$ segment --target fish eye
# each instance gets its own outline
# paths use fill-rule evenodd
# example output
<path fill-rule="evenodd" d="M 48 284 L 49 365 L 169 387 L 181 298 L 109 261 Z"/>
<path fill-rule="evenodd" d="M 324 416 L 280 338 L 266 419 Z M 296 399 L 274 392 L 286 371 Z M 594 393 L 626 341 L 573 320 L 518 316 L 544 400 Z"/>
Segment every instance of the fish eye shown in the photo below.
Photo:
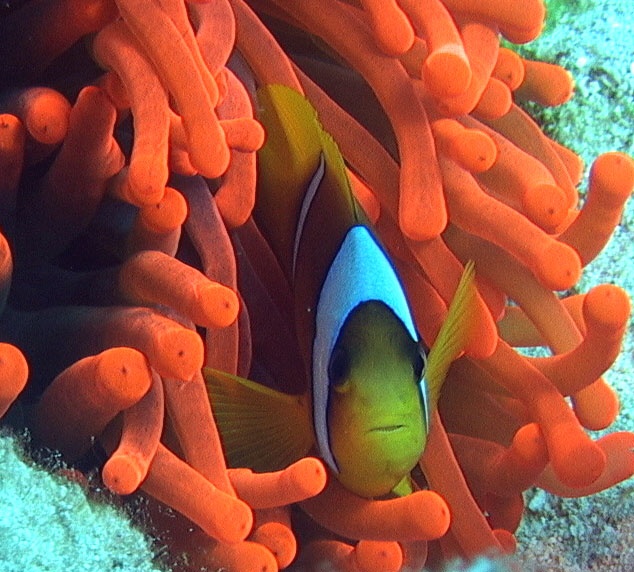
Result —
<path fill-rule="evenodd" d="M 419 347 L 415 359 L 413 366 L 414 377 L 417 382 L 423 378 L 426 368 L 427 362 L 427 358 L 425 353 L 423 349 Z"/>
<path fill-rule="evenodd" d="M 331 356 L 328 368 L 328 374 L 330 382 L 335 389 L 342 387 L 349 377 L 350 369 L 350 362 L 348 354 L 343 348 L 335 348 Z"/>

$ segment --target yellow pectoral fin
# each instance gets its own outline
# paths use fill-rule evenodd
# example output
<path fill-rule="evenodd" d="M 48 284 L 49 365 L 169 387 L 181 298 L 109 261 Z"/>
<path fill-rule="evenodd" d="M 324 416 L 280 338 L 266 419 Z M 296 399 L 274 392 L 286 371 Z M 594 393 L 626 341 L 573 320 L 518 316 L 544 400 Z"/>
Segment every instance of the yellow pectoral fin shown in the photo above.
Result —
<path fill-rule="evenodd" d="M 450 365 L 464 349 L 472 333 L 477 309 L 477 290 L 475 284 L 475 271 L 473 261 L 469 261 L 466 265 L 452 301 L 446 318 L 429 353 L 427 369 L 425 375 L 428 387 L 430 400 L 430 406 L 432 411 L 438 400 L 441 388 Z"/>
<path fill-rule="evenodd" d="M 310 423 L 310 417 L 305 396 L 288 395 L 243 378 L 206 367 L 203 371 L 212 408 L 219 431 L 229 466 L 234 467 L 247 467 L 259 472 L 280 470 L 306 455 L 313 442 L 313 435 Z"/>
<path fill-rule="evenodd" d="M 405 496 L 409 495 L 413 493 L 415 489 L 411 478 L 409 474 L 408 474 L 392 489 L 392 493 L 397 496 Z"/>

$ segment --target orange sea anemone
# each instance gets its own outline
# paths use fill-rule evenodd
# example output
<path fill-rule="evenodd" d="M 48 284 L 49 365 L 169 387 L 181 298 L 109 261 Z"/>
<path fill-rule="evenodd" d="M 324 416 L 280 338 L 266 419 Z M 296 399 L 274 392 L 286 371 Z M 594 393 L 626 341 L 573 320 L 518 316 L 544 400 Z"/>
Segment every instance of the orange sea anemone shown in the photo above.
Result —
<path fill-rule="evenodd" d="M 586 294 L 561 298 L 554 291 L 568 291 L 611 236 L 634 185 L 634 161 L 620 152 L 601 155 L 591 167 L 588 198 L 579 209 L 576 188 L 583 168 L 577 155 L 548 138 L 514 100 L 522 98 L 553 106 L 571 97 L 572 78 L 559 66 L 526 61 L 500 45 L 500 35 L 515 43 L 529 42 L 540 33 L 545 15 L 542 0 L 302 0 L 195 0 L 29 0 L 10 2 L 0 17 L 0 220 L 1 229 L 0 415 L 16 400 L 36 438 L 76 462 L 95 446 L 106 452 L 101 475 L 107 487 L 123 496 L 142 489 L 152 498 L 156 522 L 183 570 L 214 567 L 243 572 L 282 569 L 299 560 L 308 569 L 324 560 L 349 571 L 410 570 L 454 556 L 471 557 L 487 551 L 512 553 L 523 508 L 522 491 L 536 485 L 561 495 L 589 495 L 632 476 L 633 433 L 617 433 L 594 442 L 585 431 L 609 427 L 618 412 L 618 398 L 601 377 L 617 356 L 630 311 L 628 296 L 618 286 L 600 285 Z M 309 456 L 276 473 L 258 474 L 244 468 L 228 468 L 201 372 L 203 365 L 246 377 L 254 364 L 269 370 L 284 389 L 300 391 L 295 343 L 285 325 L 288 285 L 251 216 L 257 180 L 256 152 L 266 137 L 257 118 L 256 87 L 274 83 L 287 85 L 308 97 L 342 151 L 356 196 L 376 228 L 405 284 L 418 328 L 428 346 L 433 344 L 467 260 L 475 261 L 478 289 L 478 331 L 451 369 L 415 480 L 421 490 L 400 498 L 361 499 L 330 479 L 321 460 Z M 553 357 L 528 358 L 513 347 L 549 346 Z M 276 327 L 277 336 L 262 334 L 263 324 Z"/>

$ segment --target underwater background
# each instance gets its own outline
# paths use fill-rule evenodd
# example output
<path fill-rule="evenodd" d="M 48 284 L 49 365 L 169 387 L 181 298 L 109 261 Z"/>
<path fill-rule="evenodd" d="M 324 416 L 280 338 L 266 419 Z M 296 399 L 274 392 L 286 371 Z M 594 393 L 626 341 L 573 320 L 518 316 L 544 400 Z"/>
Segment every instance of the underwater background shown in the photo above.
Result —
<path fill-rule="evenodd" d="M 44 470 L 23 461 L 13 438 L 5 436 L 0 439 L 0 571 L 59 571 L 102 570 L 140 571 L 161 569 L 156 556 L 162 550 L 125 523 L 128 519 L 115 517 L 117 510 L 104 501 L 86 500 L 79 485 L 66 483 L 51 474 L 52 463 Z M 539 120 L 546 132 L 581 155 L 588 166 L 599 153 L 615 150 L 634 155 L 634 20 L 631 3 L 626 1 L 587 1 L 549 2 L 551 18 L 543 35 L 524 49 L 531 57 L 560 64 L 574 75 L 576 86 L 575 98 L 560 107 L 539 111 Z M 579 499 L 561 499 L 538 490 L 527 493 L 527 507 L 518 535 L 518 558 L 522 570 L 575 572 L 602 570 L 614 572 L 634 570 L 634 483 L 630 480 L 596 495 Z M 634 296 L 634 205 L 629 201 L 623 219 L 605 250 L 585 269 L 577 291 L 584 292 L 596 284 L 617 283 Z M 634 430 L 634 339 L 630 324 L 621 355 L 605 377 L 616 390 L 621 401 L 621 414 L 609 431 Z M 140 507 L 133 518 L 139 519 Z"/>
<path fill-rule="evenodd" d="M 545 131 L 580 154 L 588 167 L 596 154 L 616 148 L 631 155 L 634 151 L 634 16 L 631 3 L 624 1 L 581 1 L 548 2 L 551 14 L 545 33 L 527 47 L 537 58 L 561 64 L 572 73 L 575 80 L 575 94 L 571 101 L 557 108 L 546 108 L 540 120 Z M 534 564 L 538 570 L 556 570 L 574 572 L 597 570 L 623 571 L 634 570 L 634 484 L 631 479 L 611 489 L 582 499 L 562 499 L 537 490 L 527 495 L 527 509 L 518 533 L 518 554 L 524 564 Z M 599 283 L 615 283 L 627 290 L 631 297 L 634 293 L 634 203 L 630 200 L 626 206 L 622 220 L 604 251 L 585 270 L 578 286 L 582 292 Z M 620 415 L 609 431 L 632 430 L 634 426 L 634 330 L 631 321 L 621 354 L 605 378 L 618 392 L 621 403 Z"/>

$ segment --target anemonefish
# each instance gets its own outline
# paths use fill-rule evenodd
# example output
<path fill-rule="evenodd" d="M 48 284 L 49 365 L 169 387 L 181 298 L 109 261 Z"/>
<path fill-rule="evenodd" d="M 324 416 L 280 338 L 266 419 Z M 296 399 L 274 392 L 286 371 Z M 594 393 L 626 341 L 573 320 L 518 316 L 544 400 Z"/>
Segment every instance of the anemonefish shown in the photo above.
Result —
<path fill-rule="evenodd" d="M 350 491 L 366 498 L 411 492 L 410 473 L 423 453 L 431 418 L 447 368 L 464 347 L 475 301 L 472 265 L 468 263 L 447 318 L 429 354 L 421 341 L 404 291 L 394 267 L 353 196 L 341 152 L 319 122 L 316 111 L 302 95 L 286 87 L 274 85 L 258 90 L 259 119 L 267 132 L 266 144 L 258 154 L 258 185 L 254 218 L 284 271 L 294 298 L 295 329 L 310 384 L 307 394 L 299 396 L 285 394 L 254 382 L 211 369 L 204 370 L 210 398 L 229 464 L 261 470 L 278 470 L 314 450 L 325 461 L 334 476 Z"/>

